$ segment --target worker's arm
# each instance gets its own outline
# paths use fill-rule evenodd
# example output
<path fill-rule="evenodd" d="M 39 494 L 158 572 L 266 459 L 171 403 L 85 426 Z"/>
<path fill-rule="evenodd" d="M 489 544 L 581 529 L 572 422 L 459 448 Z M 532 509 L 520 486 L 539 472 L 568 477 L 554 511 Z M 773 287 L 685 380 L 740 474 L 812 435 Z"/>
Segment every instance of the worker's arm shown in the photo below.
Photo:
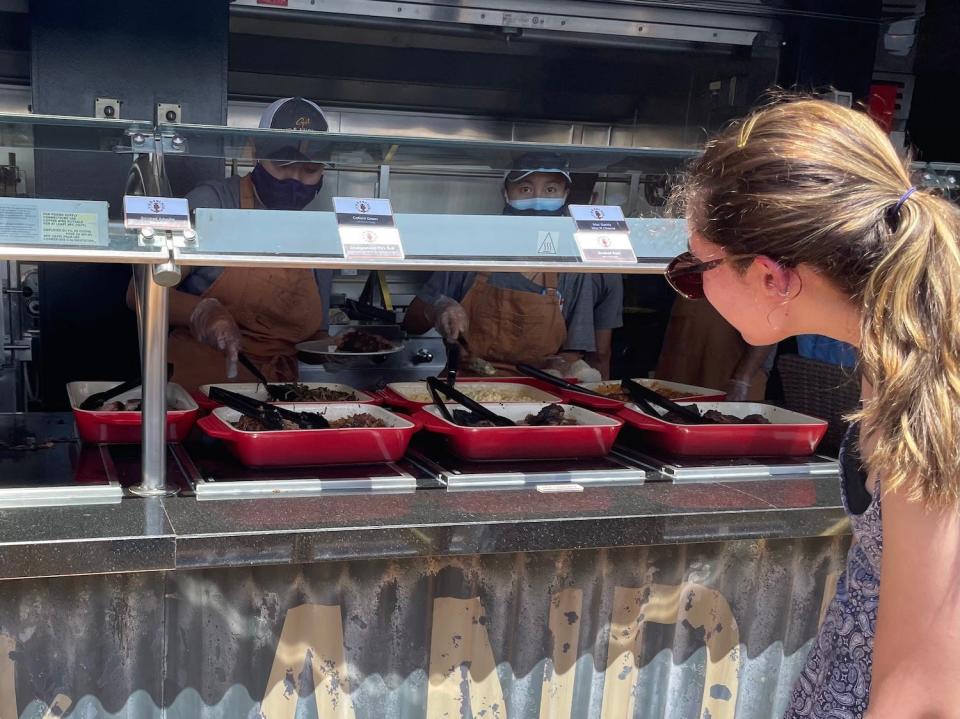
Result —
<path fill-rule="evenodd" d="M 612 330 L 608 329 L 595 331 L 596 351 L 587 354 L 586 359 L 589 364 L 600 372 L 602 380 L 606 380 L 610 378 L 610 370 L 612 354 Z"/>
<path fill-rule="evenodd" d="M 406 312 L 402 325 L 402 329 L 409 333 L 417 335 L 423 334 L 433 328 L 434 324 L 433 307 L 429 304 L 417 296 L 409 306 Z"/>
<path fill-rule="evenodd" d="M 730 378 L 726 391 L 728 401 L 741 401 L 745 399 L 757 373 L 763 368 L 770 355 L 775 349 L 777 345 L 767 345 L 765 346 L 749 346 L 743 353 Z"/>

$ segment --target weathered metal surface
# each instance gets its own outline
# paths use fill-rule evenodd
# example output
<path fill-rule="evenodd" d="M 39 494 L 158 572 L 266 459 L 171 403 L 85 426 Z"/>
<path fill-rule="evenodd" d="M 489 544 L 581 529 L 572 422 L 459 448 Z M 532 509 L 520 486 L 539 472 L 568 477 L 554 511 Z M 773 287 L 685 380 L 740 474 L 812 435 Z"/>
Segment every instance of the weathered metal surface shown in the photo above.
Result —
<path fill-rule="evenodd" d="M 0 719 L 64 715 L 76 719 L 235 719 L 263 715 L 271 719 L 300 717 L 538 719 L 649 717 L 770 719 L 782 711 L 837 575 L 842 567 L 847 538 L 838 537 L 471 556 L 342 562 L 0 582 L 0 649 L 0 698 Z"/>

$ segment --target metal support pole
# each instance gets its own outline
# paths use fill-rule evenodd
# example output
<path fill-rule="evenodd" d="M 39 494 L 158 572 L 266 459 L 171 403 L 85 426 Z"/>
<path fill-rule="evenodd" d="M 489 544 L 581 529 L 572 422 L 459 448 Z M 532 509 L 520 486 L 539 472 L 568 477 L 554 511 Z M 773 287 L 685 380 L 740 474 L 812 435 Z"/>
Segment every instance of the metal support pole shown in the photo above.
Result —
<path fill-rule="evenodd" d="M 379 165 L 378 178 L 376 197 L 386 199 L 390 197 L 390 165 Z"/>
<path fill-rule="evenodd" d="M 168 298 L 168 288 L 158 283 L 154 276 L 154 268 L 149 268 L 143 281 L 142 381 L 142 409 L 143 427 L 142 450 L 142 482 L 129 490 L 133 493 L 141 496 L 176 495 L 176 488 L 168 488 L 166 482 L 166 402 L 167 368 Z"/>

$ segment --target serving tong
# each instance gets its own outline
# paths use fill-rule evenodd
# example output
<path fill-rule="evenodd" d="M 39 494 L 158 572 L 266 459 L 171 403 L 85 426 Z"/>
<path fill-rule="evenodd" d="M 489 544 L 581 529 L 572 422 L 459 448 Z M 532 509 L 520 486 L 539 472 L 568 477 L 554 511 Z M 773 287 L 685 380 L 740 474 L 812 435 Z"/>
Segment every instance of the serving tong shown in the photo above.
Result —
<path fill-rule="evenodd" d="M 264 387 L 271 398 L 277 401 L 284 401 L 287 399 L 285 391 L 279 386 L 270 383 L 260 370 L 252 361 L 248 356 L 243 353 L 238 353 L 238 360 L 258 381 Z"/>
<path fill-rule="evenodd" d="M 545 382 L 564 390 L 575 392 L 605 399 L 609 399 L 604 395 L 591 389 L 567 381 L 561 378 L 532 366 L 528 364 L 521 363 L 517 365 L 517 370 L 522 374 Z"/>
<path fill-rule="evenodd" d="M 217 386 L 211 386 L 209 394 L 211 399 L 255 420 L 259 421 L 272 430 L 284 430 L 283 420 L 293 422 L 301 429 L 320 429 L 329 428 L 330 424 L 325 417 L 315 412 L 300 412 L 287 409 L 221 388 Z"/>
<path fill-rule="evenodd" d="M 135 379 L 126 381 L 107 390 L 92 394 L 86 398 L 78 405 L 78 409 L 86 411 L 94 411 L 98 410 L 107 402 L 120 395 L 138 388 L 142 387 L 142 379 Z M 174 368 L 173 363 L 168 363 L 167 368 L 167 382 L 169 382 L 173 374 Z"/>
<path fill-rule="evenodd" d="M 435 377 L 427 377 L 427 384 L 434 403 L 438 408 L 441 415 L 449 422 L 461 426 L 454 419 L 441 394 L 456 402 L 476 414 L 500 427 L 516 426 L 516 422 L 494 412 L 461 392 L 450 385 Z"/>
<path fill-rule="evenodd" d="M 621 387 L 631 399 L 637 405 L 646 413 L 661 420 L 663 416 L 651 405 L 656 405 L 668 411 L 681 416 L 691 424 L 718 424 L 715 420 L 705 417 L 697 410 L 691 407 L 678 404 L 654 390 L 625 377 L 621 382 Z"/>

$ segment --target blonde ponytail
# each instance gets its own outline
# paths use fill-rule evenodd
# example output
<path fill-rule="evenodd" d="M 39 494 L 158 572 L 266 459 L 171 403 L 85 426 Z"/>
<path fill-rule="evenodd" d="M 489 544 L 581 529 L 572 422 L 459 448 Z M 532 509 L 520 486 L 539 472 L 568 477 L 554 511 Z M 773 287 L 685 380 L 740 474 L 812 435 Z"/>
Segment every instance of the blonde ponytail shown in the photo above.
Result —
<path fill-rule="evenodd" d="M 904 491 L 908 497 L 933 507 L 960 507 L 960 308 L 960 211 L 942 198 L 917 192 L 902 206 L 888 251 L 868 278 L 863 293 L 864 307 L 860 353 L 865 376 L 873 384 L 875 396 L 857 415 L 875 443 L 867 460 L 870 467 L 881 469 L 884 489 Z"/>
<path fill-rule="evenodd" d="M 872 448 L 865 461 L 879 472 L 884 491 L 897 490 L 932 507 L 960 507 L 960 210 L 945 200 L 921 189 L 905 196 L 911 186 L 908 159 L 899 155 L 876 123 L 865 114 L 817 100 L 797 99 L 764 107 L 711 140 L 675 197 L 694 231 L 735 255 L 764 254 L 789 267 L 803 264 L 818 270 L 862 307 L 861 363 L 864 376 L 874 387 L 874 396 L 857 415 Z"/>

